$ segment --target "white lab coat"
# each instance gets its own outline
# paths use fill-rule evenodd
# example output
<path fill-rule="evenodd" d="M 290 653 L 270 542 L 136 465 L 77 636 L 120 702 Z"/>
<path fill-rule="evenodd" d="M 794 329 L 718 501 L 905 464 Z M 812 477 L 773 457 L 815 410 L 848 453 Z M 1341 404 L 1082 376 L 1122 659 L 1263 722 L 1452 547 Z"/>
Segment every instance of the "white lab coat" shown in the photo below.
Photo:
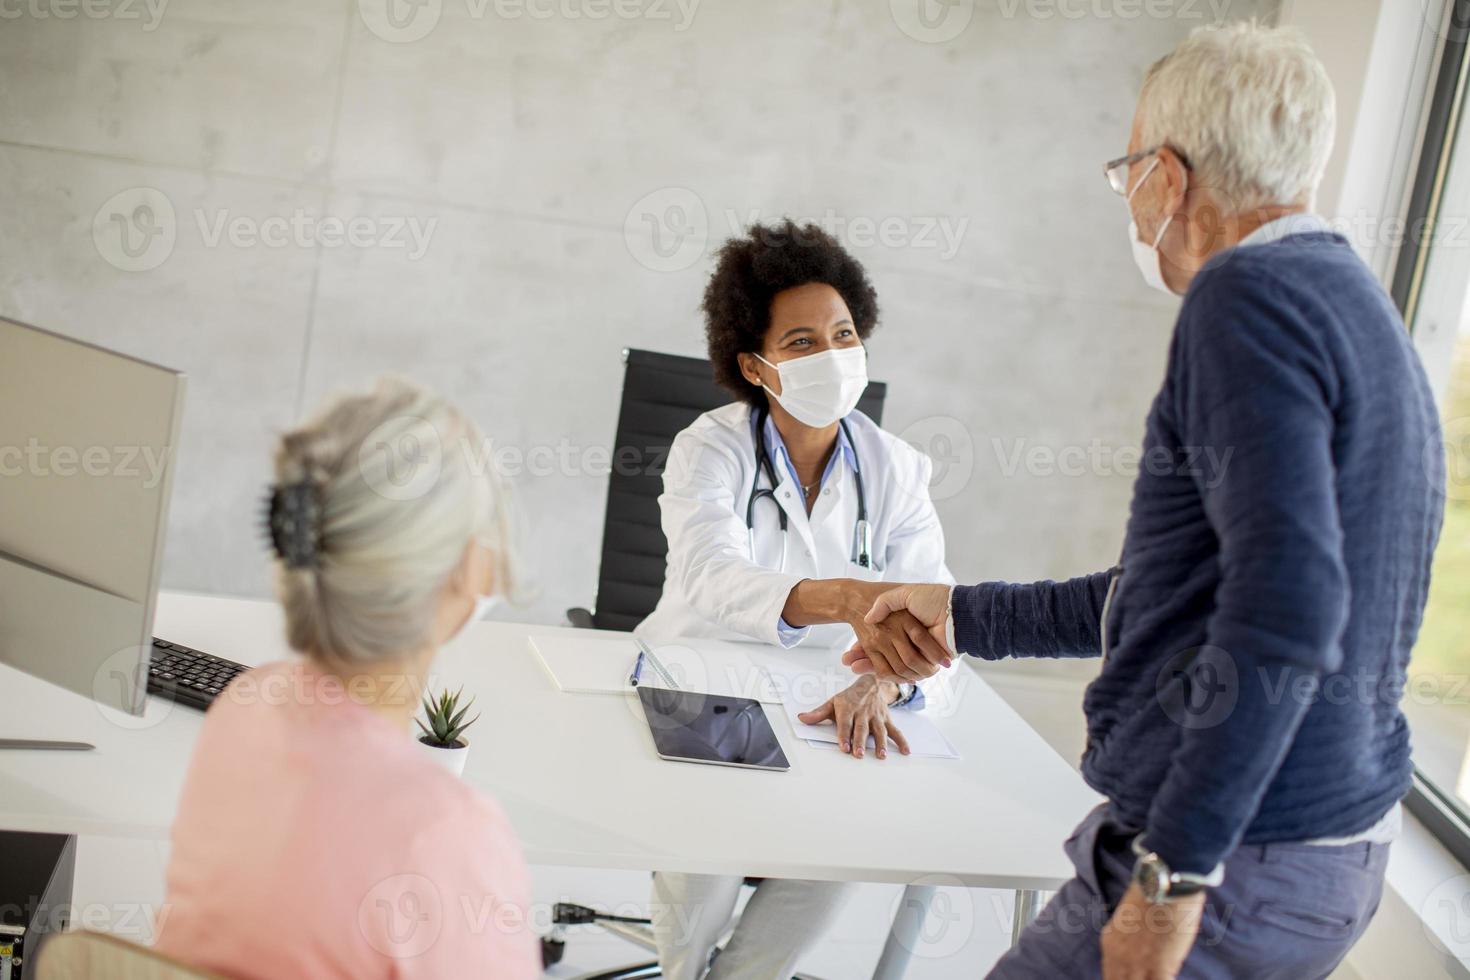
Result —
<path fill-rule="evenodd" d="M 779 623 L 790 590 L 803 579 L 856 578 L 873 581 L 954 583 L 946 564 L 943 532 L 928 491 L 932 465 L 929 459 L 855 410 L 846 419 L 864 482 L 872 540 L 872 570 L 852 562 L 858 506 L 855 476 L 841 452 L 808 517 L 798 488 L 773 445 L 768 447 L 777 476 L 776 500 L 763 496 L 754 507 L 754 562 L 746 522 L 747 503 L 757 474 L 751 407 L 739 402 L 705 413 L 674 439 L 667 463 L 660 503 L 662 527 L 669 544 L 664 590 L 656 610 L 636 629 L 639 635 L 656 642 L 682 637 L 713 637 L 784 645 Z M 826 648 L 851 645 L 854 633 L 845 623 L 812 627 L 795 643 Z M 777 503 L 789 516 L 784 566 Z"/>

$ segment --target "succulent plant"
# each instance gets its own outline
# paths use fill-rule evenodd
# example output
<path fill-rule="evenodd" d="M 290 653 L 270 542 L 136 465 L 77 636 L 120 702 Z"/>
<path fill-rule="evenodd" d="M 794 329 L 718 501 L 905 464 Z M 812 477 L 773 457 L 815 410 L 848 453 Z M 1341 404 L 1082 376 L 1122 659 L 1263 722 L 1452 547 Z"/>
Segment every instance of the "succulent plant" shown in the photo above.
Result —
<path fill-rule="evenodd" d="M 421 719 L 414 719 L 426 737 L 419 739 L 438 748 L 458 748 L 462 733 L 479 718 L 479 714 L 467 721 L 462 720 L 475 699 L 471 698 L 461 707 L 459 703 L 462 693 L 462 688 L 452 694 L 445 690 L 437 697 L 425 696 L 423 705 L 428 724 Z"/>

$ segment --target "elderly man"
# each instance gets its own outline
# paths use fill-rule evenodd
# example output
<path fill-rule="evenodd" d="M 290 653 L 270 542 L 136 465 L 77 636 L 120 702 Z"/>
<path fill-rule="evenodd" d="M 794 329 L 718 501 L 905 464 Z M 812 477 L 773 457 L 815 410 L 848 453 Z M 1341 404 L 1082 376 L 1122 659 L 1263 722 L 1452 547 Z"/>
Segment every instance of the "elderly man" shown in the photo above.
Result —
<path fill-rule="evenodd" d="M 905 608 L 960 653 L 985 658 L 1103 656 L 1102 671 L 1085 696 L 1088 737 L 1082 774 L 1106 798 L 1065 845 L 1077 871 L 990 975 L 999 978 L 1321 978 L 1332 972 L 1374 915 L 1411 770 L 1408 729 L 1397 703 L 1425 601 L 1431 556 L 1440 529 L 1442 468 L 1431 393 L 1396 308 L 1346 242 L 1308 212 L 1333 142 L 1334 100 L 1324 69 L 1304 42 L 1290 32 L 1243 25 L 1193 35 L 1149 72 L 1140 96 L 1127 155 L 1107 166 L 1107 177 L 1131 211 L 1130 246 L 1148 284 L 1183 296 L 1161 388 L 1152 404 L 1121 560 L 1114 570 L 1063 582 L 901 587 L 879 598 L 869 621 Z M 846 657 L 855 669 L 912 680 L 937 665 L 854 648 Z"/>

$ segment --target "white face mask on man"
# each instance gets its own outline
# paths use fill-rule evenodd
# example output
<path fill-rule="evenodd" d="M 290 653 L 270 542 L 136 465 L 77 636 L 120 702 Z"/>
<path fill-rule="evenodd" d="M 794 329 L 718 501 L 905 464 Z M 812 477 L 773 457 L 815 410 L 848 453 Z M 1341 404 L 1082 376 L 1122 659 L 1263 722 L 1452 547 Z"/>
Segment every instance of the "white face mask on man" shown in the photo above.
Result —
<path fill-rule="evenodd" d="M 775 364 L 756 354 L 759 361 L 776 370 L 781 384 L 781 393 L 777 394 L 768 386 L 762 386 L 786 411 L 803 424 L 816 428 L 823 428 L 848 415 L 856 406 L 868 383 L 865 347 L 833 348 L 819 353 L 792 358 Z"/>
<path fill-rule="evenodd" d="M 1148 286 L 1160 291 L 1173 295 L 1173 291 L 1167 284 L 1163 276 L 1162 261 L 1159 245 L 1173 218 L 1172 213 L 1161 225 L 1151 245 L 1138 240 L 1139 231 L 1136 220 L 1130 218 L 1128 234 L 1134 260 Z M 1131 203 L 1133 197 L 1159 165 L 1157 156 L 1127 196 L 1127 201 Z"/>

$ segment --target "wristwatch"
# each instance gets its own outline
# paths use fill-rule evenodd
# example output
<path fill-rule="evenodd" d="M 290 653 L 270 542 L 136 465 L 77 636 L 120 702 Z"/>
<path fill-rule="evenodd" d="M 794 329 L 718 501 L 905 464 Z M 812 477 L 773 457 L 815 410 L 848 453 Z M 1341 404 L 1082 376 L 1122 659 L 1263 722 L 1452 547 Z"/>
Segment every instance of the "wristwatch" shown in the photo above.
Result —
<path fill-rule="evenodd" d="M 916 689 L 916 685 L 908 682 L 897 682 L 898 694 L 894 700 L 888 703 L 888 707 L 893 707 L 905 704 L 912 700 L 915 694 Z"/>
<path fill-rule="evenodd" d="M 1140 834 L 1133 839 L 1131 846 L 1137 859 L 1133 871 L 1132 880 L 1139 886 L 1145 900 L 1151 904 L 1156 904 L 1180 899 L 1200 893 L 1206 888 L 1219 886 L 1224 880 L 1223 865 L 1219 865 L 1208 874 L 1197 874 L 1172 871 L 1164 860 L 1155 852 L 1149 851 L 1142 841 Z"/>

